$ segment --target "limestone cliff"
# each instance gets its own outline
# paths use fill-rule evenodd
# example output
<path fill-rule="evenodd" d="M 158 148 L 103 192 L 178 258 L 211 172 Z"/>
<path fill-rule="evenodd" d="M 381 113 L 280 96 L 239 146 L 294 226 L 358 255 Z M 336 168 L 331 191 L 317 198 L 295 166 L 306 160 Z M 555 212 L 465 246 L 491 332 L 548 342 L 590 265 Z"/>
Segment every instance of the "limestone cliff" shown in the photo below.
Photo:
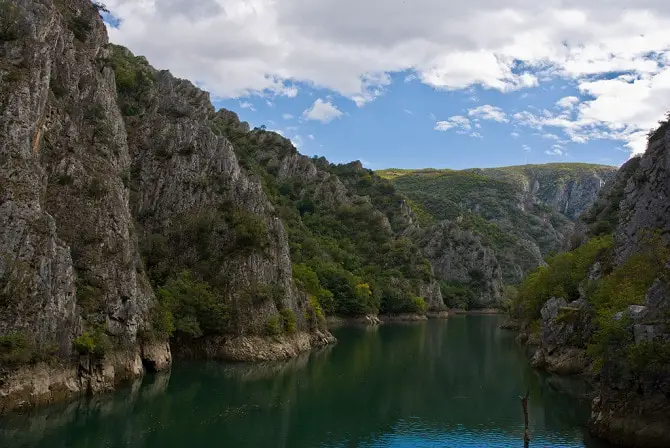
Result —
<path fill-rule="evenodd" d="M 0 53 L 0 265 L 0 413 L 19 406 L 48 402 L 76 393 L 109 390 L 120 380 L 171 365 L 168 336 L 179 350 L 243 360 L 283 358 L 332 341 L 316 303 L 294 285 L 287 234 L 259 180 L 251 177 L 246 167 L 241 167 L 231 143 L 218 130 L 218 124 L 227 120 L 226 111 L 216 113 L 206 93 L 164 71 L 155 71 L 144 59 L 109 44 L 98 6 L 86 0 L 15 0 L 2 2 Z M 197 352 L 202 345 L 213 349 Z"/>
<path fill-rule="evenodd" d="M 598 397 L 594 400 L 591 424 L 595 433 L 625 446 L 638 447 L 664 447 L 670 444 L 670 265 L 667 263 L 646 293 L 643 304 L 630 306 L 615 317 L 622 325 L 622 333 L 627 349 L 622 354 L 610 345 L 612 355 L 606 358 L 600 375 L 601 383 Z M 651 251 L 661 252 L 663 260 L 668 258 L 670 219 L 670 135 L 667 122 L 651 135 L 646 153 L 636 162 L 628 167 L 629 179 L 626 185 L 618 216 L 618 224 L 615 231 L 615 263 L 623 266 L 640 256 L 645 256 Z"/>
<path fill-rule="evenodd" d="M 450 170 L 385 170 L 378 172 L 381 176 L 390 179 L 398 189 L 409 197 L 412 208 L 419 209 L 423 222 L 414 222 L 414 233 L 424 234 L 420 239 L 430 243 L 424 250 L 443 283 L 443 294 L 450 296 L 451 306 L 462 306 L 465 297 L 466 306 L 499 306 L 501 301 L 501 283 L 516 284 L 537 267 L 544 264 L 543 257 L 567 249 L 575 226 L 574 222 L 595 199 L 599 190 L 614 177 L 615 167 L 580 164 L 546 164 L 456 171 Z M 451 228 L 459 227 L 452 235 L 470 234 L 477 238 L 487 256 L 463 262 L 463 256 L 469 251 L 454 241 L 438 244 L 439 239 L 451 237 L 442 231 L 445 225 Z M 484 282 L 463 274 L 470 271 L 484 274 Z M 448 247 L 452 249 L 440 254 L 438 247 Z"/>
<path fill-rule="evenodd" d="M 2 28 L 13 30 L 0 41 L 0 125 L 3 137 L 0 141 L 0 332 L 3 348 L 0 412 L 23 402 L 47 401 L 73 391 L 110 389 L 117 381 L 141 373 L 143 352 L 136 335 L 145 325 L 154 296 L 139 259 L 137 242 L 122 173 L 129 169 L 131 161 L 123 121 L 117 107 L 113 72 L 98 62 L 106 56 L 106 30 L 93 5 L 87 1 L 64 2 L 16 0 L 9 3 Z M 82 357 L 78 367 L 51 376 L 41 362 L 56 356 L 69 364 L 77 346 Z M 46 373 L 33 377 L 27 372 L 16 384 L 12 366 L 27 362 Z M 109 356 L 97 360 L 92 352 L 105 346 Z M 169 360 L 169 352 L 164 343 L 162 358 Z"/>
<path fill-rule="evenodd" d="M 533 366 L 564 374 L 588 373 L 599 382 L 598 393 L 592 404 L 591 430 L 621 447 L 664 447 L 670 445 L 670 394 L 670 295 L 669 280 L 670 241 L 668 237 L 670 181 L 670 135 L 666 121 L 650 136 L 647 152 L 626 162 L 578 222 L 572 241 L 573 249 L 550 260 L 547 268 L 533 273 L 519 287 L 519 312 L 523 317 L 522 330 L 539 344 L 533 360 Z"/>

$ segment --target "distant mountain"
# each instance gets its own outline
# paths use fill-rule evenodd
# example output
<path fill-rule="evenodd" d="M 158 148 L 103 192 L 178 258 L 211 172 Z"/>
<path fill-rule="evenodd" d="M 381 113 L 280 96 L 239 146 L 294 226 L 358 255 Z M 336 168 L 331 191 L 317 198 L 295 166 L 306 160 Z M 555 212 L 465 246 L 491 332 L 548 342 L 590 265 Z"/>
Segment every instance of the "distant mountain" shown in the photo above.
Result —
<path fill-rule="evenodd" d="M 501 269 L 503 283 L 517 284 L 527 273 L 543 263 L 543 257 L 566 249 L 577 218 L 592 204 L 601 188 L 616 175 L 616 167 L 585 164 L 546 164 L 484 169 L 450 170 L 427 169 L 417 170 L 390 169 L 378 171 L 378 175 L 392 181 L 399 191 L 407 196 L 426 234 L 436 231 L 441 232 L 445 221 L 476 236 L 484 247 L 491 250 Z M 472 281 L 461 273 L 449 274 L 455 269 L 440 269 L 440 263 L 434 255 L 428 257 L 447 281 L 468 285 Z M 436 252 L 432 246 L 426 249 L 431 254 Z"/>

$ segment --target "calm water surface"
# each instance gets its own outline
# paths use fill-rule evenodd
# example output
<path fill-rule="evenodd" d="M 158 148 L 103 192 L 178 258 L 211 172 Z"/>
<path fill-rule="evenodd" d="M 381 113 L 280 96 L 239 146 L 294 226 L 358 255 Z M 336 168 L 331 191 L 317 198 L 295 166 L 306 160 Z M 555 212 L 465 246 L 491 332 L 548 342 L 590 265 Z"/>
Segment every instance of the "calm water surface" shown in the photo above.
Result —
<path fill-rule="evenodd" d="M 523 420 L 519 397 L 530 387 L 531 447 L 574 447 L 609 448 L 588 438 L 584 426 L 589 414 L 588 402 L 578 398 L 584 391 L 580 382 L 547 377 L 532 370 L 524 353 L 514 342 L 514 334 L 497 329 L 500 316 L 467 316 L 423 323 L 387 325 L 376 328 L 343 328 L 335 331 L 339 344 L 280 364 L 248 365 L 201 362 L 178 362 L 169 374 L 149 376 L 116 393 L 38 410 L 28 415 L 16 415 L 0 420 L 0 447 L 98 448 L 105 447 L 233 447 L 248 448 L 459 447 L 521 447 Z"/>

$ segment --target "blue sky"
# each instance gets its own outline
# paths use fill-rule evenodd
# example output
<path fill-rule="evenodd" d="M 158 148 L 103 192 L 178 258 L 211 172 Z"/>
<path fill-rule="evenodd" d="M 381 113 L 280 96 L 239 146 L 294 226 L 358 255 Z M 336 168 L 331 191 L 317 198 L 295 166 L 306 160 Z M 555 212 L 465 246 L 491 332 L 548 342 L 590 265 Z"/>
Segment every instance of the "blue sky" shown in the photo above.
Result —
<path fill-rule="evenodd" d="M 557 0 L 548 4 L 534 0 L 470 0 L 464 3 L 439 0 L 201 0 L 107 0 L 109 39 L 147 58 L 158 69 L 168 69 L 176 76 L 190 80 L 210 92 L 216 106 L 235 111 L 253 126 L 263 125 L 292 139 L 300 151 L 308 155 L 322 155 L 335 162 L 361 160 L 368 168 L 465 168 L 553 162 L 585 162 L 618 165 L 646 148 L 646 134 L 667 113 L 670 95 L 670 3 L 665 0 Z"/>
<path fill-rule="evenodd" d="M 481 119 L 476 123 L 471 119 L 470 132 L 459 133 L 456 129 L 441 131 L 435 130 L 436 122 L 454 116 L 468 116 L 468 111 L 484 105 L 499 107 L 509 116 L 524 110 L 553 109 L 561 98 L 580 94 L 573 84 L 561 80 L 543 83 L 535 87 L 507 93 L 476 87 L 454 91 L 439 91 L 416 80 L 406 82 L 407 73 L 395 74 L 391 86 L 374 101 L 359 108 L 353 101 L 328 91 L 300 86 L 296 97 L 248 97 L 215 101 L 215 106 L 236 111 L 242 120 L 249 122 L 252 127 L 264 125 L 271 130 L 277 130 L 296 143 L 301 153 L 309 155 L 322 155 L 334 162 L 360 160 L 371 169 L 394 168 L 452 168 L 491 167 L 531 163 L 578 162 L 619 165 L 629 158 L 630 153 L 619 140 L 595 140 L 584 143 L 572 143 L 559 128 L 546 127 L 542 131 L 521 125 L 510 119 L 506 122 Z M 305 119 L 302 114 L 319 98 L 327 99 L 344 114 L 326 123 Z M 560 145 L 561 156 L 556 153 L 554 145 Z"/>

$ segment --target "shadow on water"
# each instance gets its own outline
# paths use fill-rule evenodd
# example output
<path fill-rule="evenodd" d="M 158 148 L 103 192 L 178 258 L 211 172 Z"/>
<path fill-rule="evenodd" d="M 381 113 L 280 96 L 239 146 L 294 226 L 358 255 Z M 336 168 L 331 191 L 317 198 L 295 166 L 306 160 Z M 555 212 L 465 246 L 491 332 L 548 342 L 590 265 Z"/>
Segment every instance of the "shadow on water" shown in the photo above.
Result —
<path fill-rule="evenodd" d="M 523 421 L 519 398 L 530 387 L 531 447 L 577 447 L 602 448 L 607 446 L 586 438 L 584 426 L 589 410 L 582 382 L 543 375 L 530 369 L 527 357 L 515 343 L 513 334 L 498 329 L 499 316 L 466 316 L 422 323 L 387 325 L 372 328 L 348 327 L 337 329 L 338 344 L 282 363 L 234 364 L 207 362 L 177 363 L 170 374 L 149 376 L 112 395 L 82 399 L 68 404 L 39 409 L 27 415 L 15 415 L 0 420 L 0 447 L 155 447 L 212 446 L 294 448 L 331 447 L 499 447 L 522 446 Z"/>

